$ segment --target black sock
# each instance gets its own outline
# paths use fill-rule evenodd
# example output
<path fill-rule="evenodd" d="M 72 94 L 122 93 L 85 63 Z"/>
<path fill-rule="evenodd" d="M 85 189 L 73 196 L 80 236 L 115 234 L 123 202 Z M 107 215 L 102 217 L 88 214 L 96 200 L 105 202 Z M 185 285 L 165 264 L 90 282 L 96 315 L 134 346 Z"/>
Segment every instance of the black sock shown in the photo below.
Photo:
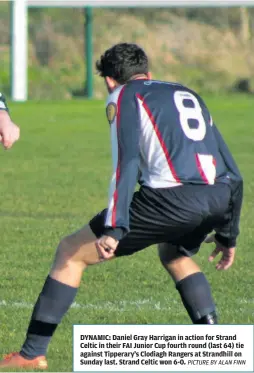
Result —
<path fill-rule="evenodd" d="M 184 305 L 191 319 L 194 324 L 201 323 L 217 323 L 215 310 L 216 308 L 212 296 L 210 286 L 204 274 L 199 272 L 186 277 L 177 283 L 176 282 L 176 287 L 180 294 Z M 209 321 L 214 314 L 214 322 L 205 322 L 205 320 Z"/>
<path fill-rule="evenodd" d="M 193 323 L 198 324 L 209 324 L 211 325 L 218 324 L 217 317 L 217 315 L 215 311 L 213 312 L 212 312 L 201 318 L 195 322 Z"/>
<path fill-rule="evenodd" d="M 30 323 L 28 329 L 26 339 L 20 352 L 21 355 L 29 359 L 42 355 L 46 356 L 47 347 L 55 330 L 63 317 L 71 305 L 76 295 L 78 289 L 67 285 L 55 280 L 48 276 L 41 292 L 34 307 Z"/>

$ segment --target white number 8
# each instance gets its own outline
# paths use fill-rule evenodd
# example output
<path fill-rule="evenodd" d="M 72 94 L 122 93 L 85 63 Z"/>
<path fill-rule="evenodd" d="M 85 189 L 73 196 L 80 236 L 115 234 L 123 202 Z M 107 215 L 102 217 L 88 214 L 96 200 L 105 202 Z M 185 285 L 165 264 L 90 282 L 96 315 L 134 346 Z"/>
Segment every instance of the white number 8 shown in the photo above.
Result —
<path fill-rule="evenodd" d="M 196 97 L 192 94 L 186 91 L 176 91 L 174 94 L 174 101 L 177 109 L 179 113 L 179 118 L 181 126 L 186 136 L 190 139 L 196 141 L 201 141 L 204 139 L 206 132 L 206 124 L 204 118 L 202 114 L 202 110 L 198 101 Z M 190 128 L 188 121 L 192 119 L 196 120 L 198 123 L 198 128 Z M 193 103 L 193 107 L 188 107 L 184 106 L 184 100 L 189 100 Z"/>

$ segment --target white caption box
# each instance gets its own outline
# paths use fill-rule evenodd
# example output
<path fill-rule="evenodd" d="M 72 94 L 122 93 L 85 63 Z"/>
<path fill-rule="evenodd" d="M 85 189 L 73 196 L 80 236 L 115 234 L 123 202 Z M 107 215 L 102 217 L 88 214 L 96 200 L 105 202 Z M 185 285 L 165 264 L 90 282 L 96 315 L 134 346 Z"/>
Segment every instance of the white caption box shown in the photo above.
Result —
<path fill-rule="evenodd" d="M 250 325 L 177 325 L 73 325 L 73 372 L 91 371 L 104 372 L 113 371 L 202 371 L 253 372 L 254 363 L 253 352 L 253 341 L 254 327 Z"/>

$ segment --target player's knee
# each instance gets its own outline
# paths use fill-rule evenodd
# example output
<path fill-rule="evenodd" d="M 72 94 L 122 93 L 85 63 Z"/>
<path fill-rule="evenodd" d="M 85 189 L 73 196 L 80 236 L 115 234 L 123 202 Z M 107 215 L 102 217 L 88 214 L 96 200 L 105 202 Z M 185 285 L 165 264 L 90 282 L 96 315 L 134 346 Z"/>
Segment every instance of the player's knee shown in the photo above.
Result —
<path fill-rule="evenodd" d="M 83 236 L 83 240 L 77 239 L 77 234 L 72 234 L 74 235 L 67 236 L 62 239 L 59 244 L 56 253 L 56 257 L 55 261 L 57 266 L 68 267 L 66 266 L 72 267 L 73 265 L 77 265 L 83 269 L 92 264 L 97 264 L 100 260 L 98 253 L 95 246 L 91 240 L 94 238 L 92 237 Z M 87 245 L 83 244 L 87 241 Z"/>
<path fill-rule="evenodd" d="M 63 265 L 64 263 L 66 264 L 73 259 L 73 247 L 71 241 L 70 236 L 65 236 L 59 243 L 56 252 L 56 259 L 59 264 L 60 261 Z"/>

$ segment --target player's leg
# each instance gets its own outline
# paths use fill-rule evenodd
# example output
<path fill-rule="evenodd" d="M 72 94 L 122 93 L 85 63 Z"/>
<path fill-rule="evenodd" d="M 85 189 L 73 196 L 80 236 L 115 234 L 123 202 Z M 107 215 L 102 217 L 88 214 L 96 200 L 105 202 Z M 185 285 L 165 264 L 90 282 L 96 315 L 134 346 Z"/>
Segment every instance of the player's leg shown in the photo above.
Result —
<path fill-rule="evenodd" d="M 184 305 L 193 323 L 212 324 L 217 323 L 216 309 L 212 295 L 209 283 L 201 270 L 190 257 L 197 253 L 202 243 L 206 237 L 217 225 L 222 223 L 226 217 L 228 209 L 231 194 L 230 189 L 227 185 L 221 184 L 217 184 L 209 186 L 195 186 L 191 185 L 181 188 L 164 192 L 176 197 L 171 201 L 181 201 L 181 204 L 168 207 L 173 218 L 169 223 L 170 233 L 166 241 L 171 243 L 160 245 L 159 252 L 162 263 L 174 280 L 181 297 Z M 173 229 L 171 224 L 177 219 L 177 224 Z M 193 227 L 193 222 L 196 222 L 195 227 Z"/>
<path fill-rule="evenodd" d="M 178 246 L 168 243 L 162 243 L 158 245 L 158 251 L 161 262 L 164 267 L 171 276 L 175 283 L 179 282 L 186 277 L 201 271 L 199 266 L 195 262 L 192 258 L 183 255 L 179 250 Z"/>
<path fill-rule="evenodd" d="M 164 244 L 159 244 L 158 249 L 160 259 L 162 264 L 174 281 L 181 297 L 184 306 L 194 324 L 217 324 L 216 309 L 212 296 L 210 286 L 205 276 L 202 272 L 199 266 L 195 263 L 193 259 L 187 256 L 183 255 L 179 249 L 179 246 L 168 243 L 162 243 Z"/>
<path fill-rule="evenodd" d="M 32 358 L 46 354 L 48 344 L 57 326 L 73 302 L 78 290 L 83 272 L 89 265 L 96 264 L 100 262 L 99 256 L 95 246 L 96 237 L 93 233 L 89 225 L 63 239 L 58 246 L 53 265 L 35 305 L 32 315 L 31 321 L 27 333 L 27 337 L 21 351 L 21 355 L 27 358 Z"/>
<path fill-rule="evenodd" d="M 65 238 L 59 243 L 51 270 L 45 282 L 41 292 L 34 307 L 30 323 L 27 332 L 26 339 L 19 354 L 8 356 L 6 360 L 0 362 L 0 368 L 15 366 L 47 368 L 46 360 L 42 358 L 46 353 L 48 345 L 59 323 L 70 307 L 74 300 L 80 283 L 83 272 L 88 266 L 102 262 L 95 246 L 96 236 L 91 229 L 90 225 L 87 226 Z M 102 223 L 99 215 L 93 219 L 95 228 Z"/>
<path fill-rule="evenodd" d="M 38 359 L 45 356 L 49 342 L 57 326 L 70 307 L 76 295 L 83 271 L 87 266 L 99 263 L 101 260 L 95 246 L 95 240 L 103 234 L 105 220 L 106 210 L 104 210 L 90 221 L 89 225 L 77 232 L 63 239 L 60 243 L 56 252 L 55 260 L 34 308 L 27 333 L 27 337 L 23 346 L 19 354 L 0 362 L 0 368 L 11 367 L 25 367 L 32 366 L 39 367 Z M 130 233 L 121 240 L 115 252 L 115 256 L 121 256 L 130 255 L 150 245 L 157 243 L 158 233 L 151 233 L 151 228 L 147 222 L 147 218 L 146 213 L 148 204 L 147 200 L 143 197 L 141 192 L 135 192 L 130 211 Z M 153 207 L 154 205 L 153 200 L 150 204 L 152 209 L 149 215 L 152 227 L 154 227 L 154 212 Z M 44 368 L 47 366 L 43 359 Z M 27 364 L 30 360 L 31 364 Z"/>
<path fill-rule="evenodd" d="M 79 287 L 83 271 L 90 265 L 98 264 L 101 260 L 95 246 L 95 242 L 97 238 L 90 228 L 90 225 L 86 225 L 81 229 L 66 237 L 62 240 L 58 246 L 52 267 L 50 273 L 50 277 L 60 282 L 73 287 Z"/>

